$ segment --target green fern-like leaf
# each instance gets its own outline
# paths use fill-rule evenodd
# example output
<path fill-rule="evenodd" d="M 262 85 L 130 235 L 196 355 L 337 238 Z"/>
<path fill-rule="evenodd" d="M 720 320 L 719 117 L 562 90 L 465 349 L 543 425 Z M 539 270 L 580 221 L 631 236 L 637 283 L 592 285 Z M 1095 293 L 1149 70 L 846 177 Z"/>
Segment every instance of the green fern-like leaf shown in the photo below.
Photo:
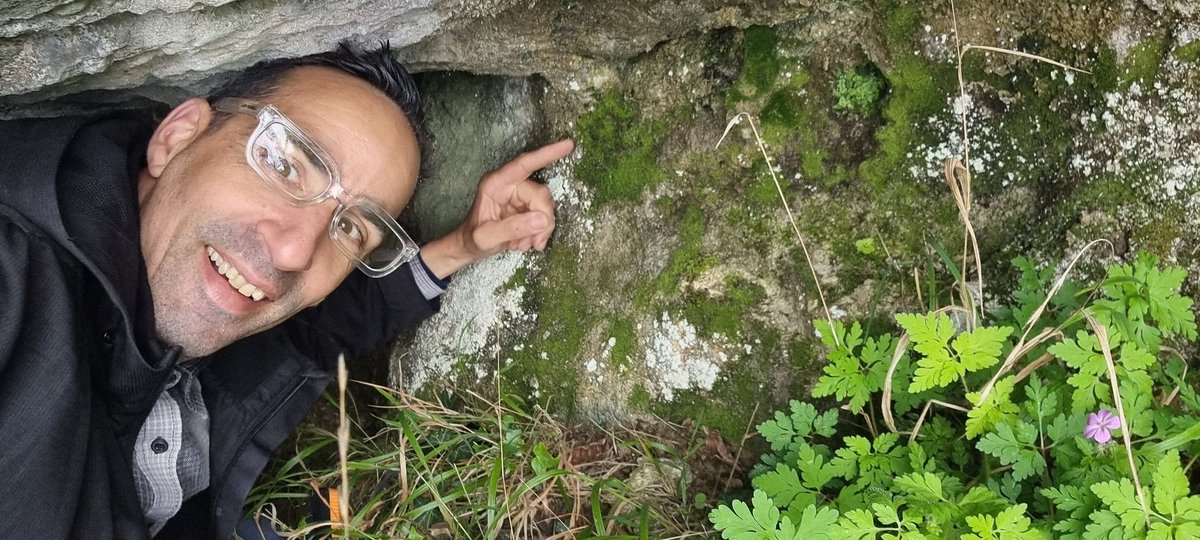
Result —
<path fill-rule="evenodd" d="M 1186 278 L 1186 271 L 1178 267 L 1159 268 L 1160 260 L 1152 254 L 1141 252 L 1132 264 L 1115 265 L 1108 268 L 1108 276 L 1102 289 L 1107 299 L 1096 302 L 1096 313 L 1104 320 L 1122 329 L 1126 335 L 1144 350 L 1158 351 L 1161 337 L 1181 336 L 1193 341 L 1197 336 L 1197 328 L 1194 314 L 1191 309 L 1192 300 L 1178 294 L 1181 285 Z"/>
<path fill-rule="evenodd" d="M 878 339 L 872 338 L 861 339 L 861 326 L 856 321 L 848 333 L 840 322 L 835 321 L 832 327 L 825 321 L 815 321 L 824 341 L 827 335 L 836 334 L 842 336 L 840 344 L 825 340 L 832 349 L 828 355 L 828 362 L 812 391 L 814 397 L 834 396 L 839 400 L 846 401 L 851 412 L 860 414 L 873 393 L 881 390 L 888 365 L 896 344 L 891 335 L 885 334 Z"/>
<path fill-rule="evenodd" d="M 982 515 L 968 516 L 965 521 L 973 533 L 964 535 L 963 540 L 1040 540 L 1044 536 L 1035 529 L 1031 529 L 1031 520 L 1025 516 L 1026 504 L 1019 504 L 1002 511 L 995 515 Z"/>
<path fill-rule="evenodd" d="M 799 535 L 790 518 L 781 515 L 779 510 L 764 492 L 756 490 L 749 507 L 744 501 L 734 500 L 731 506 L 719 506 L 710 513 L 709 519 L 725 540 L 800 540 L 804 537 Z M 834 511 L 834 520 L 829 522 L 829 526 L 837 519 Z"/>
<path fill-rule="evenodd" d="M 798 498 L 809 504 L 816 502 L 814 493 L 805 487 L 800 479 L 798 471 L 785 464 L 778 464 L 774 470 L 759 475 L 752 479 L 752 486 L 769 496 L 777 508 L 789 508 Z"/>
<path fill-rule="evenodd" d="M 832 436 L 836 431 L 838 414 L 835 408 L 820 414 L 811 404 L 794 400 L 789 403 L 789 414 L 776 410 L 773 419 L 765 421 L 757 427 L 758 431 L 770 445 L 774 452 L 781 455 L 795 450 L 814 434 L 827 437 Z"/>
<path fill-rule="evenodd" d="M 1175 451 L 1170 451 L 1159 461 L 1157 469 L 1153 476 L 1153 497 L 1155 510 L 1166 516 L 1174 516 L 1176 512 L 1176 502 L 1188 495 L 1190 490 L 1188 480 L 1181 466 L 1179 453 Z"/>
<path fill-rule="evenodd" d="M 950 317 L 944 314 L 897 314 L 896 319 L 909 335 L 914 344 L 912 348 L 923 356 L 918 361 L 912 384 L 908 387 L 910 393 L 917 393 L 927 389 L 946 386 L 962 375 L 959 364 L 952 358 L 949 345 L 954 333 L 954 327 Z"/>
<path fill-rule="evenodd" d="M 912 473 L 900 476 L 895 479 L 894 488 L 907 495 L 912 500 L 928 503 L 941 502 L 946 500 L 943 492 L 941 479 L 935 474 L 927 472 L 923 473 Z"/>
<path fill-rule="evenodd" d="M 1019 481 L 1045 471 L 1046 465 L 1045 459 L 1036 446 L 1037 429 L 1030 424 L 1020 420 L 1015 426 L 1008 424 L 1001 424 L 997 426 L 995 431 L 987 434 L 977 443 L 978 449 L 999 458 L 1002 464 L 1012 466 L 1012 475 L 1015 481 Z"/>
<path fill-rule="evenodd" d="M 1077 413 L 1092 412 L 1104 405 L 1112 406 L 1112 394 L 1106 362 L 1101 345 L 1096 337 L 1087 331 L 1079 330 L 1074 339 L 1067 338 L 1049 348 L 1049 352 L 1077 372 L 1068 377 L 1067 382 L 1074 389 L 1072 393 L 1072 411 Z M 1139 400 L 1138 394 L 1147 394 L 1140 399 L 1148 404 L 1154 383 L 1146 370 L 1157 363 L 1156 358 L 1133 342 L 1121 342 L 1122 333 L 1110 328 L 1109 339 L 1109 349 L 1113 356 L 1118 380 L 1136 383 L 1131 386 L 1122 386 L 1123 400 L 1132 403 Z"/>
<path fill-rule="evenodd" d="M 1053 503 L 1058 512 L 1057 516 L 1058 521 L 1054 523 L 1053 530 L 1057 532 L 1057 537 L 1065 539 L 1078 539 L 1082 538 L 1089 520 L 1088 516 L 1100 503 L 1099 499 L 1087 488 L 1068 484 L 1056 487 L 1043 489 L 1039 492 Z"/>
<path fill-rule="evenodd" d="M 847 512 L 840 517 L 834 529 L 834 536 L 839 539 L 850 540 L 875 540 L 880 532 L 887 532 L 890 528 L 878 527 L 875 521 L 875 517 L 872 512 L 865 509 L 855 509 Z"/>
<path fill-rule="evenodd" d="M 844 447 L 837 450 L 830 465 L 848 481 L 857 477 L 856 482 L 862 486 L 872 486 L 882 489 L 890 488 L 895 475 L 907 473 L 910 465 L 907 458 L 907 448 L 896 444 L 900 437 L 893 433 L 882 433 L 873 442 L 865 437 L 857 436 L 844 437 Z"/>
<path fill-rule="evenodd" d="M 957 380 L 967 373 L 977 371 L 995 365 L 1005 340 L 1012 332 L 1012 327 L 982 327 L 954 336 L 954 328 L 950 317 L 944 314 L 929 313 L 924 315 L 916 314 L 897 314 L 896 320 L 908 333 L 914 344 L 914 349 L 922 355 L 917 364 L 912 383 L 907 390 L 911 393 L 917 393 L 928 389 L 944 387 Z"/>
<path fill-rule="evenodd" d="M 992 429 L 995 425 L 1013 420 L 1020 411 L 1020 407 L 1013 403 L 1011 396 L 1015 382 L 1015 376 L 1009 376 L 998 381 L 984 401 L 980 403 L 979 392 L 968 393 L 967 398 L 974 406 L 968 413 L 968 418 L 965 425 L 967 438 L 973 439 Z"/>
<path fill-rule="evenodd" d="M 1103 503 L 1111 513 L 1119 517 L 1119 523 L 1127 536 L 1131 536 L 1144 534 L 1146 517 L 1138 501 L 1134 486 L 1129 479 L 1123 478 L 1118 480 L 1096 483 L 1091 486 L 1091 490 Z M 1094 517 L 1098 512 L 1093 512 Z"/>
<path fill-rule="evenodd" d="M 971 331 L 959 334 L 954 340 L 952 344 L 958 360 L 965 372 L 972 372 L 991 367 L 997 363 L 1004 343 L 1013 330 L 1011 327 L 980 327 Z"/>

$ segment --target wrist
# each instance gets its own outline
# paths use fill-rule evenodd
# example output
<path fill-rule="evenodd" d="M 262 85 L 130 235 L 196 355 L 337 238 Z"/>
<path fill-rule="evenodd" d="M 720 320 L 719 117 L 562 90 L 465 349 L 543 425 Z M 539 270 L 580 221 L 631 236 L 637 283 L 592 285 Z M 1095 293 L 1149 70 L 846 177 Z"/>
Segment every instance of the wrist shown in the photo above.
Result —
<path fill-rule="evenodd" d="M 468 265 L 474 261 L 465 248 L 462 239 L 460 230 L 456 230 L 447 235 L 429 242 L 422 246 L 420 252 L 425 264 L 430 271 L 440 279 L 445 279 L 458 270 Z"/>

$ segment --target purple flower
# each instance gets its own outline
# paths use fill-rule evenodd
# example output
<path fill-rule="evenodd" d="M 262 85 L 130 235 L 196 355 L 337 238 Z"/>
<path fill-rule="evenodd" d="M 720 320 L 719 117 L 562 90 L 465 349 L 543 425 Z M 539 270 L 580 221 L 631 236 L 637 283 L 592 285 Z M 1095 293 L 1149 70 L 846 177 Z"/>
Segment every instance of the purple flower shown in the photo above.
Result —
<path fill-rule="evenodd" d="M 1116 429 L 1120 427 L 1120 419 L 1109 410 L 1103 409 L 1095 413 L 1089 413 L 1087 417 L 1087 424 L 1084 431 L 1085 437 L 1093 440 L 1098 443 L 1103 444 L 1110 442 L 1112 438 L 1110 430 Z"/>

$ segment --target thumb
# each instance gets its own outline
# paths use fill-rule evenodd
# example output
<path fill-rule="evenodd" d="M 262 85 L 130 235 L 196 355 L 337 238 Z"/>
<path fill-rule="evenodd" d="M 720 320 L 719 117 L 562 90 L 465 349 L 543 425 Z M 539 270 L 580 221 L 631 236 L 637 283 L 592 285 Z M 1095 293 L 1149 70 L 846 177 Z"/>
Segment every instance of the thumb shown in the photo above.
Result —
<path fill-rule="evenodd" d="M 511 216 L 503 220 L 488 222 L 480 225 L 475 231 L 473 238 L 479 249 L 488 254 L 498 253 L 507 244 L 534 236 L 546 230 L 549 221 L 545 215 L 539 212 L 532 211 Z"/>

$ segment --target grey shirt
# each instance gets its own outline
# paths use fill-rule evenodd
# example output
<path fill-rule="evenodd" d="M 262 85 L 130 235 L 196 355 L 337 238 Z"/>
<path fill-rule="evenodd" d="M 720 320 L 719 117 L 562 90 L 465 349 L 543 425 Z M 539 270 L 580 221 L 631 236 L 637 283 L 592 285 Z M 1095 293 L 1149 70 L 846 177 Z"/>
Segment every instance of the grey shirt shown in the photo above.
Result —
<path fill-rule="evenodd" d="M 156 534 L 179 509 L 185 500 L 206 488 L 209 483 L 209 417 L 203 401 L 199 379 L 189 367 L 176 367 L 142 427 L 134 445 L 134 472 L 135 484 L 143 512 L 152 535 Z"/>

